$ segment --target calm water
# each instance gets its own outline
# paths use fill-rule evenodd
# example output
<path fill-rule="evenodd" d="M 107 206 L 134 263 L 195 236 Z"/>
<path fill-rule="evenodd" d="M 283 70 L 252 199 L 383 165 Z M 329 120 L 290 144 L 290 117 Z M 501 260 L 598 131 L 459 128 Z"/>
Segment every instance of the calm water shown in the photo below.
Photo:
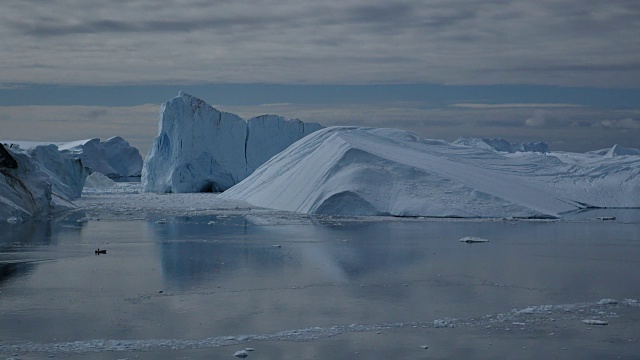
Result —
<path fill-rule="evenodd" d="M 0 225 L 0 345 L 32 343 L 38 345 L 105 339 L 145 341 L 151 339 L 195 340 L 247 334 L 272 334 L 286 330 L 366 324 L 425 322 L 446 318 L 470 319 L 535 305 L 595 302 L 603 298 L 640 299 L 640 211 L 620 212 L 616 221 L 561 222 L 457 221 L 369 222 L 314 221 L 307 224 L 264 225 L 265 220 L 248 217 L 184 217 L 130 221 L 99 221 L 79 222 L 73 219 L 17 225 Z M 81 356 L 83 343 L 79 343 L 79 351 L 30 350 L 24 347 L 13 350 L 4 349 L 4 354 L 28 358 Z M 324 352 L 335 358 L 349 358 L 358 348 L 347 336 Z M 468 244 L 456 241 L 465 235 L 490 239 L 490 243 Z M 152 345 L 151 352 L 130 352 L 126 355 L 158 357 L 162 346 Z M 89 358 L 125 358 L 113 352 L 95 352 Z M 262 358 L 286 358 L 273 349 L 262 353 Z M 321 354 L 325 341 L 305 343 Z M 186 355 L 206 358 L 207 346 Z M 161 352 L 169 360 L 185 353 Z M 95 248 L 107 249 L 107 255 L 94 255 Z M 221 354 L 232 355 L 235 348 L 230 347 Z M 258 350 L 250 358 L 261 358 Z"/>

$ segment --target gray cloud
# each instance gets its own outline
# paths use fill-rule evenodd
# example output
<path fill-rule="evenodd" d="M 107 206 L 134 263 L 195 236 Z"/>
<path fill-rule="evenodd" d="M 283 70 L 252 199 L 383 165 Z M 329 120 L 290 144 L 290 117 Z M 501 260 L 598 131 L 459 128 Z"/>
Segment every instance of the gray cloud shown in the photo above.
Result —
<path fill-rule="evenodd" d="M 150 0 L 92 3 L 75 0 L 60 0 L 48 2 L 8 0 L 0 4 L 0 48 L 12 50 L 4 52 L 0 78 L 7 83 L 71 83 L 94 84 L 170 82 L 279 83 L 403 83 L 481 84 L 540 84 L 569 86 L 640 87 L 640 49 L 637 45 L 637 35 L 640 31 L 640 11 L 637 1 L 618 0 L 604 1 L 541 0 L 535 2 L 524 0 L 409 0 L 394 2 L 365 0 L 327 1 L 261 0 L 215 1 L 186 0 L 160 4 Z"/>

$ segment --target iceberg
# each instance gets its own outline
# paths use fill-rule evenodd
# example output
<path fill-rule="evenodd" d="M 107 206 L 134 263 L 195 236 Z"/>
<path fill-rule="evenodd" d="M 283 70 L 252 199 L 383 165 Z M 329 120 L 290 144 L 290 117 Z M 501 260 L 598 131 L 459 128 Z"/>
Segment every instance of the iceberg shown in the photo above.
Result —
<path fill-rule="evenodd" d="M 84 189 L 109 189 L 114 187 L 118 184 L 116 182 L 104 175 L 98 172 L 94 172 L 86 178 Z"/>
<path fill-rule="evenodd" d="M 504 153 L 477 147 L 459 145 L 440 140 L 427 140 L 402 130 L 352 127 L 330 127 L 316 132 L 298 141 L 265 163 L 244 180 L 222 194 L 222 198 L 245 201 L 256 206 L 310 214 L 419 216 L 440 217 L 497 217 L 556 218 L 565 213 L 591 207 L 640 207 L 640 156 L 630 156 L 611 159 L 580 154 Z"/>
<path fill-rule="evenodd" d="M 87 169 L 83 166 L 83 162 L 78 158 L 74 158 L 66 156 L 60 151 L 56 145 L 51 144 L 47 145 L 39 145 L 23 151 L 34 160 L 39 163 L 41 171 L 45 172 L 51 180 L 53 192 L 69 200 L 80 198 L 88 173 Z"/>
<path fill-rule="evenodd" d="M 244 179 L 266 161 L 298 140 L 323 127 L 316 123 L 304 123 L 297 119 L 287 119 L 274 115 L 265 115 L 245 120 L 234 114 L 219 111 L 202 100 L 181 91 L 178 96 L 164 103 L 161 108 L 159 118 L 159 132 L 152 145 L 144 162 L 141 181 L 145 192 L 169 193 L 218 192 L 226 190 Z"/>
<path fill-rule="evenodd" d="M 549 151 L 548 145 L 544 142 L 511 143 L 504 139 L 465 138 L 460 138 L 452 143 L 456 145 L 476 147 L 482 149 L 492 150 L 509 153 L 522 152 L 527 152 L 548 153 Z"/>
<path fill-rule="evenodd" d="M 62 153 L 79 157 L 90 172 L 98 172 L 111 178 L 128 177 L 137 177 L 141 176 L 143 160 L 138 150 L 121 137 L 117 136 L 108 139 L 102 143 L 98 138 L 77 141 L 59 144 L 59 148 Z"/>
<path fill-rule="evenodd" d="M 13 149 L 17 148 L 28 151 L 40 146 L 55 145 L 61 154 L 71 159 L 81 159 L 82 163 L 90 173 L 99 172 L 111 178 L 130 177 L 140 177 L 141 175 L 143 160 L 138 150 L 121 137 L 115 136 L 103 142 L 98 138 L 87 139 L 68 142 L 40 142 L 18 141 L 2 141 L 6 144 L 10 144 Z"/>
<path fill-rule="evenodd" d="M 53 184 L 58 181 L 66 181 L 61 179 L 73 173 L 82 174 L 82 168 L 79 161 L 73 165 L 74 169 L 53 181 L 49 169 L 43 167 L 40 163 L 24 152 L 20 152 L 5 148 L 4 145 L 0 144 L 0 221 L 18 222 L 31 217 L 46 217 L 58 211 L 70 209 L 75 207 L 66 196 L 66 192 L 76 193 L 77 189 L 65 188 L 62 182 Z M 37 150 L 39 156 L 55 158 L 58 149 L 47 147 Z M 57 163 L 51 167 L 60 165 Z"/>
<path fill-rule="evenodd" d="M 640 149 L 632 148 L 627 148 L 620 146 L 616 144 L 612 148 L 599 150 L 592 152 L 592 153 L 600 155 L 611 158 L 618 156 L 635 155 L 640 155 Z"/>

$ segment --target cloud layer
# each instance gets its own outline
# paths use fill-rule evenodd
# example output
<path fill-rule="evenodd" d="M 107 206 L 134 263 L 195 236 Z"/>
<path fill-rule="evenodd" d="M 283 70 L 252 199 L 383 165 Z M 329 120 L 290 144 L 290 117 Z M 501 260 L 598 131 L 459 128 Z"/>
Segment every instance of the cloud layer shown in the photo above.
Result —
<path fill-rule="evenodd" d="M 636 44 L 640 31 L 640 3 L 635 0 L 539 0 L 408 0 L 395 2 L 363 0 L 296 1 L 292 0 L 220 1 L 184 0 L 161 3 L 152 0 L 92 2 L 73 0 L 11 0 L 0 3 L 0 46 L 3 50 L 0 78 L 4 83 L 99 84 L 130 83 L 295 83 L 299 84 L 396 83 L 481 84 L 534 84 L 607 87 L 640 87 L 640 48 Z"/>

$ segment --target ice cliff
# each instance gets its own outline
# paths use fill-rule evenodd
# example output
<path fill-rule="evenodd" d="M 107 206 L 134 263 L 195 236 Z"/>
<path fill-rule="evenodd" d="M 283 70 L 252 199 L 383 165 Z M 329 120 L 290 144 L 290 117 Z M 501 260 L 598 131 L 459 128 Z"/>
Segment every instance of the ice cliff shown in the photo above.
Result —
<path fill-rule="evenodd" d="M 159 132 L 152 145 L 144 162 L 142 173 L 142 184 L 145 192 L 174 193 L 221 191 L 226 190 L 245 178 L 266 161 L 298 140 L 323 127 L 316 123 L 305 123 L 296 119 L 288 119 L 273 115 L 266 115 L 245 120 L 234 114 L 219 111 L 202 100 L 180 91 L 178 96 L 164 103 L 161 108 L 159 118 Z"/>
<path fill-rule="evenodd" d="M 524 152 L 504 153 L 473 146 L 462 146 L 438 140 L 424 140 L 413 134 L 398 130 L 349 127 L 331 127 L 316 132 L 300 140 L 269 160 L 243 181 L 221 194 L 223 198 L 243 200 L 257 206 L 311 214 L 422 216 L 445 217 L 556 217 L 568 212 L 591 207 L 640 207 L 640 156 L 631 156 L 611 158 L 586 154 L 564 153 L 559 155 Z"/>
<path fill-rule="evenodd" d="M 39 146 L 27 151 L 15 151 L 0 144 L 0 221 L 7 221 L 18 222 L 31 217 L 45 217 L 57 211 L 68 209 L 75 207 L 69 200 L 79 196 L 83 186 L 86 174 L 79 160 L 75 161 L 60 155 L 55 145 Z"/>

